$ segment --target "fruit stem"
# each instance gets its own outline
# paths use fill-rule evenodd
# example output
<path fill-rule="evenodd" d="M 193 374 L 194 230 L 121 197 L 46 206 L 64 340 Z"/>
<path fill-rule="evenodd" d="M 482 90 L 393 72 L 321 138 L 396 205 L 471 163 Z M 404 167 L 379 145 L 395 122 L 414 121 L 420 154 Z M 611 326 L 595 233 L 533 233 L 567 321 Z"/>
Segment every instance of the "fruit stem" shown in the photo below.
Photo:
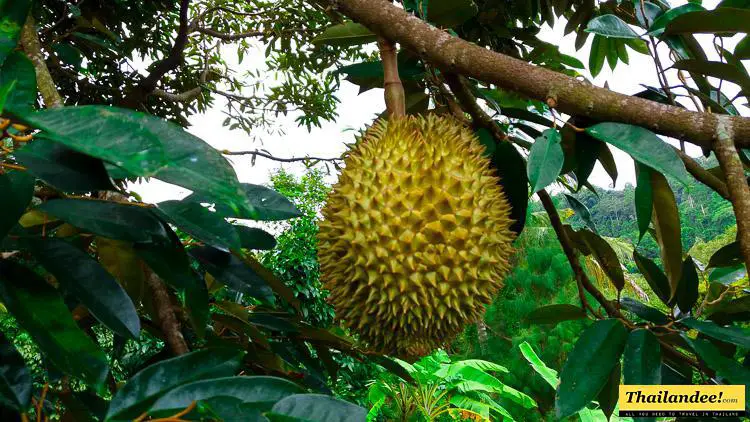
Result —
<path fill-rule="evenodd" d="M 401 81 L 399 77 L 397 58 L 397 51 L 395 45 L 389 40 L 383 37 L 378 37 L 378 45 L 383 65 L 384 75 L 384 84 L 386 109 L 389 117 L 400 117 L 406 115 L 405 92 Z"/>

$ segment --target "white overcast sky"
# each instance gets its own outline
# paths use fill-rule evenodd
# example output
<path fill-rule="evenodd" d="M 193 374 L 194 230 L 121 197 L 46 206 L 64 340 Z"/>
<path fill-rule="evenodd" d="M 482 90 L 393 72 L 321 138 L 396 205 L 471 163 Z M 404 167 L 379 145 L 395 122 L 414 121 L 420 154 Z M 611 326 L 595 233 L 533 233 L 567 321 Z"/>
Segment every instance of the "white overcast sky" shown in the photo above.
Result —
<path fill-rule="evenodd" d="M 305 156 L 336 157 L 345 151 L 345 143 L 352 143 L 355 130 L 366 126 L 385 108 L 382 89 L 374 89 L 357 96 L 358 87 L 343 80 L 337 96 L 340 100 L 338 107 L 339 118 L 332 122 L 324 122 L 322 128 L 315 128 L 309 133 L 305 127 L 297 127 L 292 114 L 278 122 L 284 127 L 285 134 L 272 134 L 258 133 L 254 142 L 243 130 L 231 131 L 221 125 L 226 116 L 222 112 L 224 105 L 220 98 L 216 100 L 216 106 L 204 114 L 192 117 L 190 131 L 218 149 L 243 150 L 265 149 L 275 156 L 284 158 Z M 655 75 L 653 61 L 649 56 L 636 53 L 629 49 L 630 66 L 619 63 L 615 70 L 611 71 L 606 63 L 598 77 L 592 79 L 587 69 L 581 72 L 598 86 L 608 83 L 609 89 L 626 94 L 633 94 L 642 90 L 641 84 L 659 86 Z M 266 184 L 271 173 L 283 164 L 259 157 L 252 166 L 250 156 L 230 156 L 240 181 L 249 183 Z M 580 51 L 576 52 L 574 47 L 575 33 L 563 37 L 565 21 L 559 20 L 553 29 L 545 25 L 540 35 L 541 39 L 559 45 L 561 52 L 578 57 L 586 66 L 592 36 Z M 140 194 L 145 202 L 159 202 L 170 199 L 179 199 L 189 194 L 188 190 L 153 180 L 148 183 L 132 187 Z M 634 184 L 634 171 L 632 161 L 627 154 L 615 150 L 619 173 L 616 189 L 620 189 L 627 183 Z M 598 163 L 590 180 L 594 185 L 611 188 L 611 180 Z M 717 60 L 717 56 L 711 47 L 712 35 L 703 35 L 698 38 L 709 53 L 709 59 Z M 243 64 L 264 62 L 263 47 L 259 46 L 257 53 L 248 56 Z M 282 165 L 286 170 L 299 174 L 304 173 L 304 165 L 297 163 L 286 163 Z M 737 36 L 724 42 L 725 48 L 731 51 L 742 36 Z M 716 6 L 718 0 L 703 1 L 703 6 L 710 9 Z M 666 46 L 660 57 L 669 64 Z M 696 147 L 687 151 L 693 155 L 700 155 Z M 225 58 L 228 62 L 237 61 L 228 54 Z M 739 108 L 742 114 L 747 115 L 748 108 Z M 681 4 L 686 1 L 672 1 L 673 6 Z M 329 179 L 335 181 L 335 173 Z"/>

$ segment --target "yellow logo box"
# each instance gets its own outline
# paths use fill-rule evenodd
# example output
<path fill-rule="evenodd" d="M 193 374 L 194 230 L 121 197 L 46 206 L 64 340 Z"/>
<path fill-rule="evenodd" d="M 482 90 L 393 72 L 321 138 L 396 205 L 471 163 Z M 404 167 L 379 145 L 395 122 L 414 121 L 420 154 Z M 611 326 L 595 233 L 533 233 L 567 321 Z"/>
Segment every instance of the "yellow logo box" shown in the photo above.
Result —
<path fill-rule="evenodd" d="M 745 416 L 745 385 L 619 385 L 619 409 L 621 417 L 654 416 Z"/>

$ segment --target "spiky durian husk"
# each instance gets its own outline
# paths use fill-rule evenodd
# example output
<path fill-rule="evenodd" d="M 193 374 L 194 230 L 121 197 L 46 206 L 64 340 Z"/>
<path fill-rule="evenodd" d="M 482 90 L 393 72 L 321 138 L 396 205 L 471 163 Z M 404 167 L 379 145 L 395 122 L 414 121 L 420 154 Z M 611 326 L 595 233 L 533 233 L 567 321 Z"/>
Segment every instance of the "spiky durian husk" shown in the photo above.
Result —
<path fill-rule="evenodd" d="M 381 120 L 368 129 L 346 160 L 346 165 L 324 208 L 319 234 L 319 255 L 322 277 L 336 311 L 336 319 L 353 331 L 374 350 L 406 356 L 423 354 L 451 340 L 465 325 L 481 317 L 486 305 L 501 286 L 512 250 L 510 207 L 480 143 L 471 131 L 449 118 L 430 116 Z"/>

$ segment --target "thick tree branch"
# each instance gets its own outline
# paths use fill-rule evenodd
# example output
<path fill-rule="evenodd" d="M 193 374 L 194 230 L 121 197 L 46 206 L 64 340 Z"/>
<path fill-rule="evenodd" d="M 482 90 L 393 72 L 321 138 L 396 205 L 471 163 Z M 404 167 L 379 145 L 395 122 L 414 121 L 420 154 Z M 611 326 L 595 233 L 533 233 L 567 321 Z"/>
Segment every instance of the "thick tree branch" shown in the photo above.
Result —
<path fill-rule="evenodd" d="M 20 39 L 20 44 L 34 66 L 36 74 L 37 85 L 44 101 L 45 106 L 49 108 L 59 107 L 63 106 L 63 101 L 58 91 L 47 67 L 35 23 L 33 18 L 30 13 L 21 32 Z"/>
<path fill-rule="evenodd" d="M 149 268 L 144 266 L 145 277 L 147 286 L 151 292 L 153 303 L 157 313 L 159 327 L 164 334 L 165 338 L 165 342 L 174 355 L 181 355 L 190 351 L 180 329 L 180 324 L 174 311 L 167 287 L 161 279 Z"/>
<path fill-rule="evenodd" d="M 725 199 L 729 199 L 729 192 L 725 183 L 719 178 L 705 169 L 697 162 L 679 149 L 675 147 L 675 151 L 682 160 L 688 172 L 697 180 L 712 189 Z"/>
<path fill-rule="evenodd" d="M 331 158 L 309 157 L 311 156 L 302 157 L 282 158 L 273 156 L 273 155 L 256 150 L 250 151 L 235 151 L 223 150 L 220 152 L 224 155 L 252 155 L 257 157 L 261 157 L 280 162 L 294 162 L 317 161 L 322 161 L 327 162 L 338 163 L 344 160 L 340 158 Z"/>
<path fill-rule="evenodd" d="M 731 125 L 731 121 L 725 116 L 720 116 L 714 144 L 714 151 L 727 181 L 727 185 L 737 222 L 737 234 L 747 270 L 750 271 L 750 188 L 744 174 L 744 169 L 737 150 L 733 141 L 735 134 Z"/>
<path fill-rule="evenodd" d="M 627 123 L 644 127 L 664 135 L 705 147 L 710 148 L 717 128 L 717 117 L 618 93 L 593 86 L 586 82 L 503 55 L 452 36 L 446 32 L 432 26 L 383 0 L 328 0 L 328 4 L 382 36 L 386 37 L 419 54 L 438 67 L 481 80 L 541 101 L 554 100 L 559 111 L 571 115 L 587 117 L 599 121 L 609 121 Z M 750 146 L 750 119 L 741 117 L 731 117 L 737 145 L 744 147 Z"/>
<path fill-rule="evenodd" d="M 609 317 L 623 319 L 625 318 L 612 302 L 607 299 L 591 282 L 581 266 L 571 240 L 568 236 L 563 226 L 562 222 L 551 198 L 545 190 L 541 190 L 537 194 L 545 210 L 548 215 L 552 226 L 555 232 L 563 250 L 573 270 L 577 282 L 590 294 L 595 298 L 604 309 Z"/>
<path fill-rule="evenodd" d="M 165 74 L 176 69 L 182 63 L 184 50 L 187 45 L 190 28 L 190 23 L 188 19 L 190 0 L 180 0 L 179 22 L 180 22 L 177 36 L 174 43 L 167 56 L 161 60 L 156 62 L 148 76 L 141 81 L 125 99 L 125 106 L 132 108 L 137 108 L 156 88 L 158 82 Z"/>
<path fill-rule="evenodd" d="M 474 126 L 478 128 L 482 127 L 489 130 L 497 140 L 505 140 L 509 138 L 497 125 L 492 119 L 481 107 L 477 102 L 466 80 L 462 76 L 452 73 L 444 72 L 444 77 L 451 90 L 463 109 L 467 111 L 472 117 Z"/>

